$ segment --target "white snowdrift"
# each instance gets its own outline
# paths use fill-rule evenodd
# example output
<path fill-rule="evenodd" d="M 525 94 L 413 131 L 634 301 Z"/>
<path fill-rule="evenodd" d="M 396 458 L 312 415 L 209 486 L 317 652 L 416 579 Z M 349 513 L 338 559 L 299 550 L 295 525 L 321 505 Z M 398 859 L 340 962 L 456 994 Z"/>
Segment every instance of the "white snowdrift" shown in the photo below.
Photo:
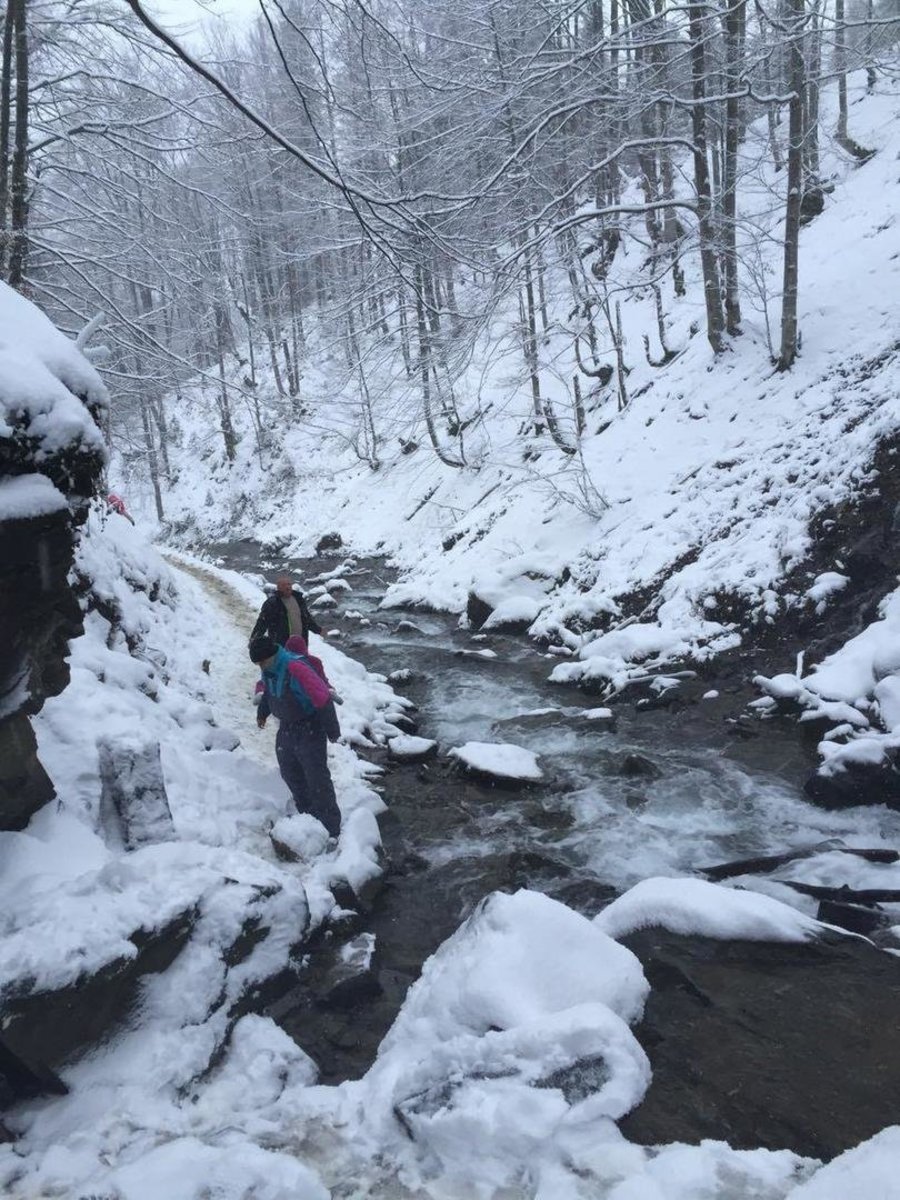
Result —
<path fill-rule="evenodd" d="M 840 1155 L 818 1171 L 813 1177 L 790 1192 L 786 1200 L 846 1200 L 855 1196 L 861 1200 L 896 1200 L 900 1195 L 900 1181 L 897 1168 L 900 1161 L 900 1126 L 894 1125 L 883 1130 L 864 1143 Z"/>
<path fill-rule="evenodd" d="M 0 522 L 44 515 L 67 508 L 67 500 L 46 476 L 35 474 L 17 476 L 0 482 Z"/>

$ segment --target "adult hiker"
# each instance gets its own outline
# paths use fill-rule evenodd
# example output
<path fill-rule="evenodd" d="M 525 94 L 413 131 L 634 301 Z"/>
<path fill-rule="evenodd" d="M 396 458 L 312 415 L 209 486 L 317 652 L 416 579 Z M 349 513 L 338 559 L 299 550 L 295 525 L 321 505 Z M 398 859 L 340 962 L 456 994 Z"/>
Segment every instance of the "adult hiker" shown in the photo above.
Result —
<path fill-rule="evenodd" d="M 291 635 L 299 635 L 308 642 L 310 631 L 322 635 L 321 628 L 310 613 L 301 590 L 292 581 L 290 574 L 283 572 L 277 576 L 274 590 L 263 603 L 249 639 L 251 643 L 259 637 L 267 636 L 280 646 L 284 646 Z"/>
<path fill-rule="evenodd" d="M 289 789 L 298 812 L 310 814 L 321 822 L 332 837 L 338 837 L 341 826 L 341 817 L 327 763 L 327 740 L 337 741 L 340 732 L 333 706 L 331 690 L 323 674 L 316 670 L 308 655 L 294 653 L 277 644 L 267 635 L 252 640 L 249 650 L 251 660 L 260 666 L 262 688 L 261 713 L 256 720 L 262 728 L 269 712 L 280 720 L 276 740 L 276 756 L 281 776 Z"/>

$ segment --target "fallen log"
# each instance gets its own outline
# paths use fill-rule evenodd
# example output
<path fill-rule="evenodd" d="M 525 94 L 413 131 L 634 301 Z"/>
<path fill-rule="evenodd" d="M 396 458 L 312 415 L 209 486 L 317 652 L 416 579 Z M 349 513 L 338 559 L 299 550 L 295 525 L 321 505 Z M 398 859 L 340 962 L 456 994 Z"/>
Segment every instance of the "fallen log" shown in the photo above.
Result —
<path fill-rule="evenodd" d="M 826 843 L 773 855 L 762 856 L 739 860 L 698 869 L 708 880 L 715 882 L 738 875 L 764 873 L 791 862 L 809 858 L 821 853 L 838 852 L 852 855 L 873 863 L 891 864 L 900 861 L 900 851 L 884 848 L 863 849 L 831 846 Z"/>
<path fill-rule="evenodd" d="M 779 879 L 778 882 L 814 899 L 861 905 L 873 905 L 887 903 L 900 903 L 900 889 L 866 889 L 856 890 L 844 885 L 840 887 L 831 887 L 809 884 L 797 881 Z"/>

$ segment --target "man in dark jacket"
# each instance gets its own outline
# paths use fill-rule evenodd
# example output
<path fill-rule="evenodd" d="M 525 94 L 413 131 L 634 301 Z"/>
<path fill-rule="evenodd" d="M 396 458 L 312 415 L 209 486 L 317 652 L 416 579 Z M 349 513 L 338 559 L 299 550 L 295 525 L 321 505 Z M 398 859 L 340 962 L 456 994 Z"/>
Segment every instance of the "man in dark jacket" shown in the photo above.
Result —
<path fill-rule="evenodd" d="M 293 583 L 289 574 L 283 573 L 277 577 L 274 593 L 265 599 L 249 639 L 250 643 L 263 636 L 269 637 L 279 645 L 284 646 L 290 636 L 298 634 L 308 641 L 310 631 L 321 635 L 322 630 L 310 613 L 302 593 Z"/>

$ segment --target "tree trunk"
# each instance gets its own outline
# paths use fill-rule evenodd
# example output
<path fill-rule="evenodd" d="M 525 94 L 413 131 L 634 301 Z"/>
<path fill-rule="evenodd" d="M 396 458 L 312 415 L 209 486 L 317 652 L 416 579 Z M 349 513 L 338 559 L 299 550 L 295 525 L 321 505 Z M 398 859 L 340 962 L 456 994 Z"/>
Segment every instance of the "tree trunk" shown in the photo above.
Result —
<path fill-rule="evenodd" d="M 792 19 L 792 36 L 789 48 L 789 85 L 792 95 L 789 104 L 789 132 L 782 300 L 781 341 L 779 368 L 785 371 L 792 366 L 796 358 L 798 329 L 797 316 L 798 293 L 799 237 L 803 180 L 804 88 L 804 75 L 805 65 L 801 39 L 805 0 L 789 0 L 789 14 Z"/>
<path fill-rule="evenodd" d="M 12 98 L 12 55 L 16 0 L 11 0 L 7 5 L 4 22 L 2 52 L 0 63 L 0 278 L 5 277 L 7 253 L 7 240 L 9 197 L 9 144 Z"/>
<path fill-rule="evenodd" d="M 160 482 L 158 457 L 148 410 L 147 402 L 144 396 L 140 393 L 140 405 L 141 417 L 150 477 L 154 493 L 155 505 L 157 517 L 161 523 L 164 519 L 164 510 Z"/>
<path fill-rule="evenodd" d="M 423 270 L 420 264 L 416 264 L 415 272 L 416 324 L 418 339 L 418 364 L 422 386 L 423 412 L 432 446 L 441 462 L 449 466 L 460 468 L 465 464 L 449 458 L 441 445 L 434 419 L 432 403 L 431 380 L 432 369 L 431 358 L 431 347 L 423 293 Z"/>
<path fill-rule="evenodd" d="M 236 457 L 237 438 L 234 429 L 230 409 L 225 373 L 225 315 L 222 307 L 217 305 L 215 313 L 217 351 L 220 387 L 218 401 L 221 424 L 220 426 L 227 458 L 230 463 L 234 462 Z"/>
<path fill-rule="evenodd" d="M 707 320 L 707 336 L 714 353 L 721 353 L 724 348 L 723 342 L 724 320 L 722 305 L 707 151 L 705 23 L 704 8 L 692 3 L 688 8 L 692 74 L 692 116 L 694 151 L 694 166 L 697 212 Z"/>
<path fill-rule="evenodd" d="M 538 360 L 535 299 L 530 254 L 526 252 L 524 260 L 524 278 L 525 286 L 524 313 L 525 319 L 523 329 L 525 358 L 529 374 L 535 420 L 534 431 L 537 436 L 543 432 L 542 422 L 537 419 L 543 412 L 543 402 L 541 394 L 538 367 Z"/>
<path fill-rule="evenodd" d="M 402 283 L 397 289 L 398 322 L 402 355 L 407 378 L 411 378 L 413 373 L 408 324 L 406 302 Z"/>
<path fill-rule="evenodd" d="M 8 7 L 15 15 L 15 46 L 16 92 L 15 126 L 10 188 L 10 241 L 8 281 L 11 287 L 21 291 L 27 254 L 27 221 L 28 207 L 27 184 L 28 148 L 28 44 L 26 22 L 26 0 L 10 0 Z"/>
<path fill-rule="evenodd" d="M 819 80 L 821 72 L 821 29 L 818 13 L 814 5 L 811 17 L 808 60 L 805 51 L 805 39 L 800 40 L 804 58 L 805 65 L 804 78 L 804 123 L 803 140 L 805 171 L 803 187 L 804 192 L 820 188 L 819 121 Z"/>
<path fill-rule="evenodd" d="M 722 226 L 723 251 L 722 255 L 725 302 L 725 323 L 727 332 L 733 336 L 740 332 L 741 315 L 738 282 L 738 263 L 736 239 L 737 159 L 740 136 L 740 101 L 736 93 L 739 87 L 745 24 L 745 0 L 727 0 L 724 21 L 725 45 L 726 121 L 723 173 Z"/>
<path fill-rule="evenodd" d="M 862 146 L 851 137 L 848 130 L 847 54 L 847 30 L 845 22 L 845 0 L 835 0 L 835 27 L 834 70 L 837 75 L 838 89 L 838 118 L 835 133 L 835 139 L 842 149 L 860 161 L 864 161 L 872 156 L 872 151 Z"/>

